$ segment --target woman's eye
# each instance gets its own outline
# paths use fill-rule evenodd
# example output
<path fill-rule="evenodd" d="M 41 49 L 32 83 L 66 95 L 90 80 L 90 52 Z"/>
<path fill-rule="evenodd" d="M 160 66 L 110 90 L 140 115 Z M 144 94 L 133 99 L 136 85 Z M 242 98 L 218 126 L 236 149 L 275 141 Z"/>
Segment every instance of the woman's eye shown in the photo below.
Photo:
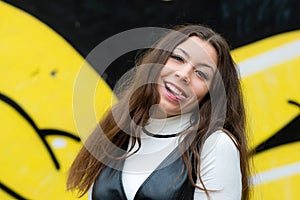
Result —
<path fill-rule="evenodd" d="M 184 61 L 184 60 L 181 56 L 173 54 L 170 56 L 170 57 L 176 60 L 177 61 L 178 61 L 183 63 Z"/>
<path fill-rule="evenodd" d="M 203 79 L 208 80 L 208 78 L 207 74 L 203 73 L 205 72 L 200 71 L 196 71 L 196 72 L 198 75 L 199 76 L 202 78 L 205 78 Z"/>

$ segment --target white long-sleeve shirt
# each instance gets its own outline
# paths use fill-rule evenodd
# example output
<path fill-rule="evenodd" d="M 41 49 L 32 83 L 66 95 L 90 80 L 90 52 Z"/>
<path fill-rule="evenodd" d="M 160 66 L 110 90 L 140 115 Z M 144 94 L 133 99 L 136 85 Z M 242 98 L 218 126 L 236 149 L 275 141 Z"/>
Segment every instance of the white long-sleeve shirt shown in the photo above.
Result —
<path fill-rule="evenodd" d="M 240 168 L 239 153 L 234 143 L 227 134 L 222 131 L 217 131 L 206 139 L 201 154 L 201 165 L 200 167 L 202 180 L 207 189 L 215 191 L 209 192 L 210 200 L 237 200 L 241 199 L 241 175 Z M 142 184 L 147 178 L 159 165 L 177 146 L 179 141 L 179 137 L 157 138 L 149 136 L 142 132 L 141 135 L 141 147 L 139 151 L 125 160 L 122 175 L 123 187 L 128 200 L 133 200 L 136 193 Z M 163 119 L 150 119 L 149 124 L 145 127 L 148 132 L 166 135 L 177 133 L 187 129 L 190 125 L 190 120 L 191 114 L 189 113 L 184 115 Z M 196 188 L 194 194 L 194 200 L 206 200 L 207 198 L 205 192 Z M 197 180 L 197 185 L 202 186 L 199 180 Z M 134 147 L 133 152 L 137 147 L 137 143 Z"/>

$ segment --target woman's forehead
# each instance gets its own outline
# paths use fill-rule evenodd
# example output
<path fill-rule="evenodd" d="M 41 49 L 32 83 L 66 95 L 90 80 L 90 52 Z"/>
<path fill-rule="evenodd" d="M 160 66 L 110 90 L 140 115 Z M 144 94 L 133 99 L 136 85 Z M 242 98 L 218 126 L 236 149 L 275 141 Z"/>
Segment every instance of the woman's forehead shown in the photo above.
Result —
<path fill-rule="evenodd" d="M 199 58 L 201 60 L 205 59 L 217 66 L 217 53 L 214 47 L 208 42 L 196 36 L 191 36 L 186 40 L 178 45 L 174 50 L 174 51 L 178 52 L 182 52 L 187 58 L 192 59 L 196 59 L 196 62 Z"/>

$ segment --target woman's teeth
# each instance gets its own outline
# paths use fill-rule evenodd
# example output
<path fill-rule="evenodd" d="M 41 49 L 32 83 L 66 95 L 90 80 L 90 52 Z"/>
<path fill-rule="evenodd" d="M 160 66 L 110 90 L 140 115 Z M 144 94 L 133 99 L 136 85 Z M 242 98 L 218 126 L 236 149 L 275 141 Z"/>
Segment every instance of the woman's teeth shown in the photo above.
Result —
<path fill-rule="evenodd" d="M 165 83 L 166 88 L 171 92 L 172 92 L 172 93 L 176 98 L 181 100 L 185 98 L 185 97 L 181 91 L 176 88 L 176 87 L 169 83 Z"/>

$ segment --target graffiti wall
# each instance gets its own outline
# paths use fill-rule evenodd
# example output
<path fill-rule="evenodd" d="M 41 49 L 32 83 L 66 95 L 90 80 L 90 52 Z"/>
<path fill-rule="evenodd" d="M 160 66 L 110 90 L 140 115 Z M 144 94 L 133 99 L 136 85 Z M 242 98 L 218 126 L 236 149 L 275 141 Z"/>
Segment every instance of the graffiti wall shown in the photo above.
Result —
<path fill-rule="evenodd" d="M 1 173 L 0 179 L 1 183 L 0 199 L 75 199 L 75 194 L 67 193 L 65 187 L 67 172 L 70 165 L 81 145 L 80 138 L 77 133 L 73 117 L 72 100 L 75 79 L 79 71 L 85 71 L 85 83 L 82 87 L 87 88 L 97 83 L 97 90 L 95 98 L 100 106 L 96 107 L 98 119 L 111 103 L 111 90 L 92 68 L 87 65 L 83 65 L 83 58 L 70 44 L 49 27 L 30 15 L 10 5 L 0 2 L 0 103 L 0 133 L 2 138 L 0 142 L 1 149 L 0 153 L 1 161 L 0 169 Z M 90 119 L 86 118 L 86 131 L 92 131 L 93 127 L 89 123 Z M 82 108 L 81 115 L 92 116 Z M 90 97 L 83 93 L 82 102 Z"/>
<path fill-rule="evenodd" d="M 300 107 L 299 101 L 300 97 L 300 82 L 298 81 L 300 77 L 299 64 L 300 66 L 300 30 L 297 30 L 276 35 L 237 49 L 233 50 L 233 54 L 238 64 L 240 70 L 248 115 L 248 128 L 252 135 L 252 148 L 256 150 L 253 160 L 254 166 L 252 179 L 255 195 L 253 199 L 298 199 L 300 194 L 297 188 L 300 183 L 300 157 L 298 153 L 300 149 L 300 134 L 299 129 L 300 121 L 300 117 L 299 113 Z"/>
<path fill-rule="evenodd" d="M 254 152 L 252 175 L 253 200 L 262 199 L 300 199 L 300 169 L 300 84 L 300 18 L 296 10 L 299 3 L 295 1 L 270 1 L 258 2 L 244 0 L 233 3 L 214 1 L 200 4 L 195 1 L 180 3 L 176 1 L 162 1 L 151 4 L 141 1 L 133 1 L 131 5 L 122 1 L 115 6 L 109 3 L 91 0 L 78 3 L 67 1 L 42 1 L 36 2 L 0 1 L 0 149 L 1 164 L 0 169 L 0 199 L 76 199 L 76 195 L 66 191 L 65 183 L 69 166 L 82 145 L 80 139 L 85 136 L 78 135 L 73 106 L 74 84 L 79 73 L 83 74 L 81 87 L 76 89 L 81 92 L 78 98 L 82 105 L 90 105 L 88 96 L 94 99 L 93 111 L 85 107 L 76 111 L 85 126 L 81 129 L 87 134 L 93 130 L 93 122 L 89 116 L 94 115 L 95 121 L 99 120 L 115 100 L 112 89 L 117 79 L 132 66 L 136 52 L 131 52 L 119 58 L 109 66 L 102 77 L 91 66 L 84 62 L 84 57 L 99 43 L 110 36 L 130 28 L 150 26 L 165 26 L 185 22 L 196 22 L 208 24 L 214 27 L 226 37 L 232 45 L 232 53 L 240 71 L 248 118 L 247 128 L 249 132 L 251 148 Z"/>

